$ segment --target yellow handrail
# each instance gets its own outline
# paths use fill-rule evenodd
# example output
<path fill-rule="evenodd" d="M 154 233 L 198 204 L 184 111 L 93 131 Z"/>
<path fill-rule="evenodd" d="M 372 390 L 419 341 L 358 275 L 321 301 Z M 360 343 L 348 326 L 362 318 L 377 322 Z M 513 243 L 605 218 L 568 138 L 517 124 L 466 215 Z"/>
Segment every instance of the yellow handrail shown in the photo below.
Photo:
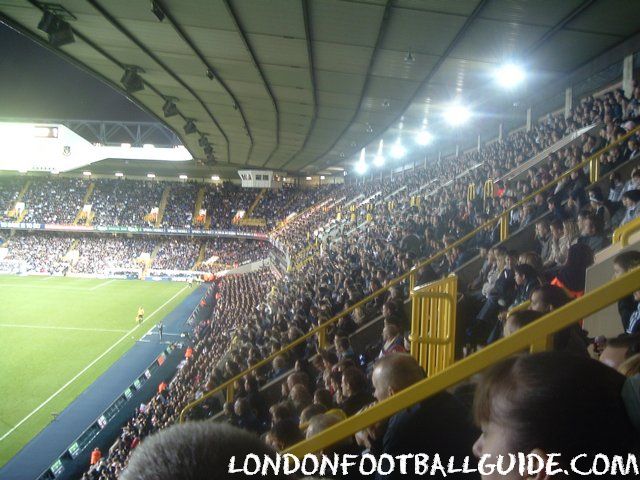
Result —
<path fill-rule="evenodd" d="M 637 290 L 640 283 L 640 268 L 637 268 L 573 301 L 535 321 L 506 338 L 500 340 L 456 363 L 447 369 L 413 385 L 385 400 L 321 432 L 315 436 L 289 448 L 286 452 L 300 457 L 307 453 L 317 452 L 371 425 L 381 421 L 414 404 L 451 387 L 508 357 L 527 349 L 538 351 L 537 346 L 541 344 L 549 345 L 553 334 L 573 324 Z"/>
<path fill-rule="evenodd" d="M 497 216 L 481 225 L 469 233 L 415 266 L 403 274 L 390 281 L 383 287 L 367 296 L 360 301 L 339 313 L 290 344 L 249 368 L 205 394 L 201 398 L 190 403 L 181 411 L 180 422 L 184 421 L 186 413 L 212 396 L 227 388 L 227 399 L 232 395 L 234 382 L 240 379 L 253 371 L 266 365 L 277 356 L 287 352 L 296 346 L 324 330 L 357 308 L 385 293 L 392 287 L 409 278 L 409 286 L 410 292 L 415 287 L 416 275 L 419 270 L 441 258 L 454 248 L 463 244 L 474 237 L 477 233 L 503 219 L 501 223 L 501 233 L 508 234 L 508 220 L 510 212 L 530 201 L 538 194 L 546 191 L 581 168 L 589 164 L 591 160 L 598 157 L 612 148 L 622 143 L 640 130 L 640 126 L 631 130 L 616 141 L 604 147 L 582 162 L 561 175 L 538 190 L 524 198 Z"/>
<path fill-rule="evenodd" d="M 426 372 L 431 375 L 447 368 L 453 363 L 454 357 L 456 322 L 457 294 L 457 275 L 450 275 L 444 279 L 414 288 L 411 292 L 412 308 L 411 331 L 409 339 L 411 343 L 411 354 Z"/>
<path fill-rule="evenodd" d="M 628 245 L 630 236 L 636 232 L 640 231 L 640 217 L 639 217 L 616 229 L 613 234 L 612 243 L 620 243 L 620 247 L 625 247 Z"/>

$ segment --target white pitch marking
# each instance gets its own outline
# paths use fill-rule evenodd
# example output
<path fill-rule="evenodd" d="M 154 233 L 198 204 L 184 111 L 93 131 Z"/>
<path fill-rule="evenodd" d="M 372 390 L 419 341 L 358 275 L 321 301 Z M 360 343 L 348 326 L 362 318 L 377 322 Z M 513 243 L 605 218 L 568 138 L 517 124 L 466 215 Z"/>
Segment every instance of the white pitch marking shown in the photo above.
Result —
<path fill-rule="evenodd" d="M 0 438 L 0 442 L 7 438 L 12 433 L 59 394 L 76 380 L 89 369 L 105 356 L 119 344 L 130 336 L 139 327 L 137 325 L 126 333 L 117 341 L 71 379 L 37 407 L 1 437 Z M 149 315 L 148 319 L 152 317 L 180 294 L 189 287 L 185 286 L 162 305 Z"/>
<path fill-rule="evenodd" d="M 0 324 L 0 327 L 15 328 L 30 328 L 37 329 L 60 330 L 87 331 L 88 332 L 128 332 L 124 329 L 113 329 L 91 328 L 74 327 L 56 326 L 36 325 L 14 324 Z"/>
<path fill-rule="evenodd" d="M 91 291 L 98 289 L 107 285 L 115 281 L 117 279 L 113 279 L 106 281 L 99 284 L 98 285 L 88 289 Z"/>

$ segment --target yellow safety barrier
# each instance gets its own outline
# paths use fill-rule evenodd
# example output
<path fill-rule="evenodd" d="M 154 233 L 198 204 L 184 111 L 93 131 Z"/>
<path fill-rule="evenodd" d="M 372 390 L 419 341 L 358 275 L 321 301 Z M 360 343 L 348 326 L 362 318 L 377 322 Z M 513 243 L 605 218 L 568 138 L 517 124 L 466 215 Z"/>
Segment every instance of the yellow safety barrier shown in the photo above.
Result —
<path fill-rule="evenodd" d="M 255 370 L 268 364 L 277 356 L 290 350 L 301 343 L 318 334 L 358 308 L 371 301 L 380 295 L 385 294 L 390 288 L 408 280 L 410 292 L 414 289 L 419 270 L 440 259 L 453 249 L 472 239 L 485 228 L 495 226 L 502 218 L 506 218 L 506 222 L 502 222 L 506 227 L 503 233 L 501 224 L 501 240 L 503 234 L 508 235 L 508 220 L 510 212 L 533 200 L 539 194 L 553 188 L 561 181 L 568 177 L 574 172 L 587 166 L 592 159 L 598 157 L 612 148 L 625 142 L 632 136 L 640 131 L 640 126 L 631 130 L 614 142 L 598 151 L 588 158 L 567 171 L 535 192 L 530 194 L 493 219 L 489 220 L 453 243 L 413 267 L 407 272 L 390 281 L 384 286 L 325 322 L 320 326 L 315 328 L 281 350 L 269 356 L 220 386 L 206 393 L 198 400 L 191 403 L 185 407 L 180 417 L 182 422 L 188 411 L 222 390 L 227 388 L 227 395 L 233 388 L 233 382 L 241 378 Z M 389 201 L 388 205 L 391 212 L 393 202 Z"/>
<path fill-rule="evenodd" d="M 636 232 L 640 231 L 640 217 L 639 217 L 616 229 L 613 234 L 612 243 L 620 243 L 620 247 L 624 247 L 628 246 L 630 236 Z"/>
<path fill-rule="evenodd" d="M 413 385 L 383 401 L 321 432 L 316 436 L 290 447 L 286 452 L 300 457 L 306 454 L 320 451 L 353 434 L 385 419 L 427 398 L 454 386 L 462 381 L 515 354 L 528 350 L 535 352 L 542 345 L 549 346 L 555 333 L 598 311 L 637 290 L 640 283 L 640 269 L 635 269 L 531 323 L 508 337 L 498 341 L 460 361 L 454 363 L 451 367 Z"/>
<path fill-rule="evenodd" d="M 493 198 L 494 194 L 494 183 L 493 179 L 490 179 L 486 180 L 483 186 L 483 206 L 487 207 L 486 206 L 486 203 L 488 198 Z"/>
<path fill-rule="evenodd" d="M 457 278 L 454 274 L 443 279 L 411 290 L 412 314 L 411 333 L 409 338 L 411 343 L 411 354 L 418 362 L 428 375 L 432 375 L 445 369 L 453 363 L 454 359 L 456 320 L 457 290 Z"/>
<path fill-rule="evenodd" d="M 468 202 L 472 202 L 475 198 L 476 194 L 475 185 L 476 184 L 470 183 L 467 188 L 467 200 Z"/>

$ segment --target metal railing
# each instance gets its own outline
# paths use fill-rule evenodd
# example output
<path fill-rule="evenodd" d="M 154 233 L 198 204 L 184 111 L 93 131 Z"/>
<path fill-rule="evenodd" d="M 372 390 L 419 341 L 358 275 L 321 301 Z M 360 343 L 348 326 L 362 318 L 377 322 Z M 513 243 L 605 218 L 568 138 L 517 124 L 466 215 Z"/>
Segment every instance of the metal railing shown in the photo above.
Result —
<path fill-rule="evenodd" d="M 409 339 L 411 347 L 410 352 L 429 376 L 448 368 L 454 360 L 457 296 L 457 275 L 450 275 L 444 279 L 414 288 L 410 293 L 412 314 L 411 321 L 411 331 Z"/>
<path fill-rule="evenodd" d="M 620 145 L 633 135 L 640 132 L 640 126 L 631 130 L 614 142 L 604 147 L 585 160 L 536 191 L 527 196 L 509 208 L 423 261 L 419 263 L 403 274 L 390 281 L 386 285 L 333 317 L 285 347 L 252 366 L 214 389 L 206 393 L 199 399 L 187 405 L 180 414 L 180 422 L 184 421 L 188 412 L 212 396 L 224 390 L 227 390 L 227 399 L 232 399 L 234 382 L 256 370 L 269 364 L 277 356 L 285 353 L 322 332 L 322 336 L 326 336 L 326 329 L 353 311 L 389 291 L 390 288 L 408 280 L 410 292 L 415 288 L 418 275 L 420 270 L 442 258 L 453 249 L 462 245 L 473 238 L 484 229 L 493 227 L 500 221 L 501 242 L 505 240 L 509 233 L 509 217 L 511 212 L 534 199 L 536 195 L 547 191 L 575 172 L 588 166 L 594 170 L 593 164 L 598 162 L 600 156 L 616 146 Z"/>
<path fill-rule="evenodd" d="M 512 334 L 455 363 L 450 367 L 401 391 L 387 399 L 321 432 L 315 436 L 289 448 L 286 452 L 297 456 L 320 451 L 353 434 L 387 418 L 404 409 L 440 392 L 452 387 L 504 359 L 526 350 L 536 352 L 548 349 L 554 334 L 626 296 L 640 287 L 640 268 L 637 268 L 583 296 L 544 316 Z"/>
<path fill-rule="evenodd" d="M 639 217 L 616 229 L 613 234 L 612 243 L 619 243 L 622 248 L 628 246 L 630 236 L 636 232 L 640 231 L 640 217 Z"/>

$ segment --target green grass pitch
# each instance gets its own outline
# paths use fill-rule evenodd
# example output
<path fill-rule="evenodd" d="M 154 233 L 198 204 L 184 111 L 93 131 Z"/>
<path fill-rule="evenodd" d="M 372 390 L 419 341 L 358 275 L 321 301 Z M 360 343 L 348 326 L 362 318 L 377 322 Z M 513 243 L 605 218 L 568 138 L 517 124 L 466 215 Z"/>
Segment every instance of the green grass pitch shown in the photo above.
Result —
<path fill-rule="evenodd" d="M 136 281 L 130 280 L 0 276 L 0 417 L 0 466 L 5 464 L 15 453 L 52 420 L 52 414 L 61 411 L 154 325 L 178 305 L 192 291 L 185 283 Z M 145 323 L 136 329 L 135 315 L 140 304 L 145 310 Z M 13 428 L 47 400 L 46 404 L 18 427 Z M 66 387 L 52 398 L 67 383 Z M 118 342 L 116 346 L 101 356 Z"/>

